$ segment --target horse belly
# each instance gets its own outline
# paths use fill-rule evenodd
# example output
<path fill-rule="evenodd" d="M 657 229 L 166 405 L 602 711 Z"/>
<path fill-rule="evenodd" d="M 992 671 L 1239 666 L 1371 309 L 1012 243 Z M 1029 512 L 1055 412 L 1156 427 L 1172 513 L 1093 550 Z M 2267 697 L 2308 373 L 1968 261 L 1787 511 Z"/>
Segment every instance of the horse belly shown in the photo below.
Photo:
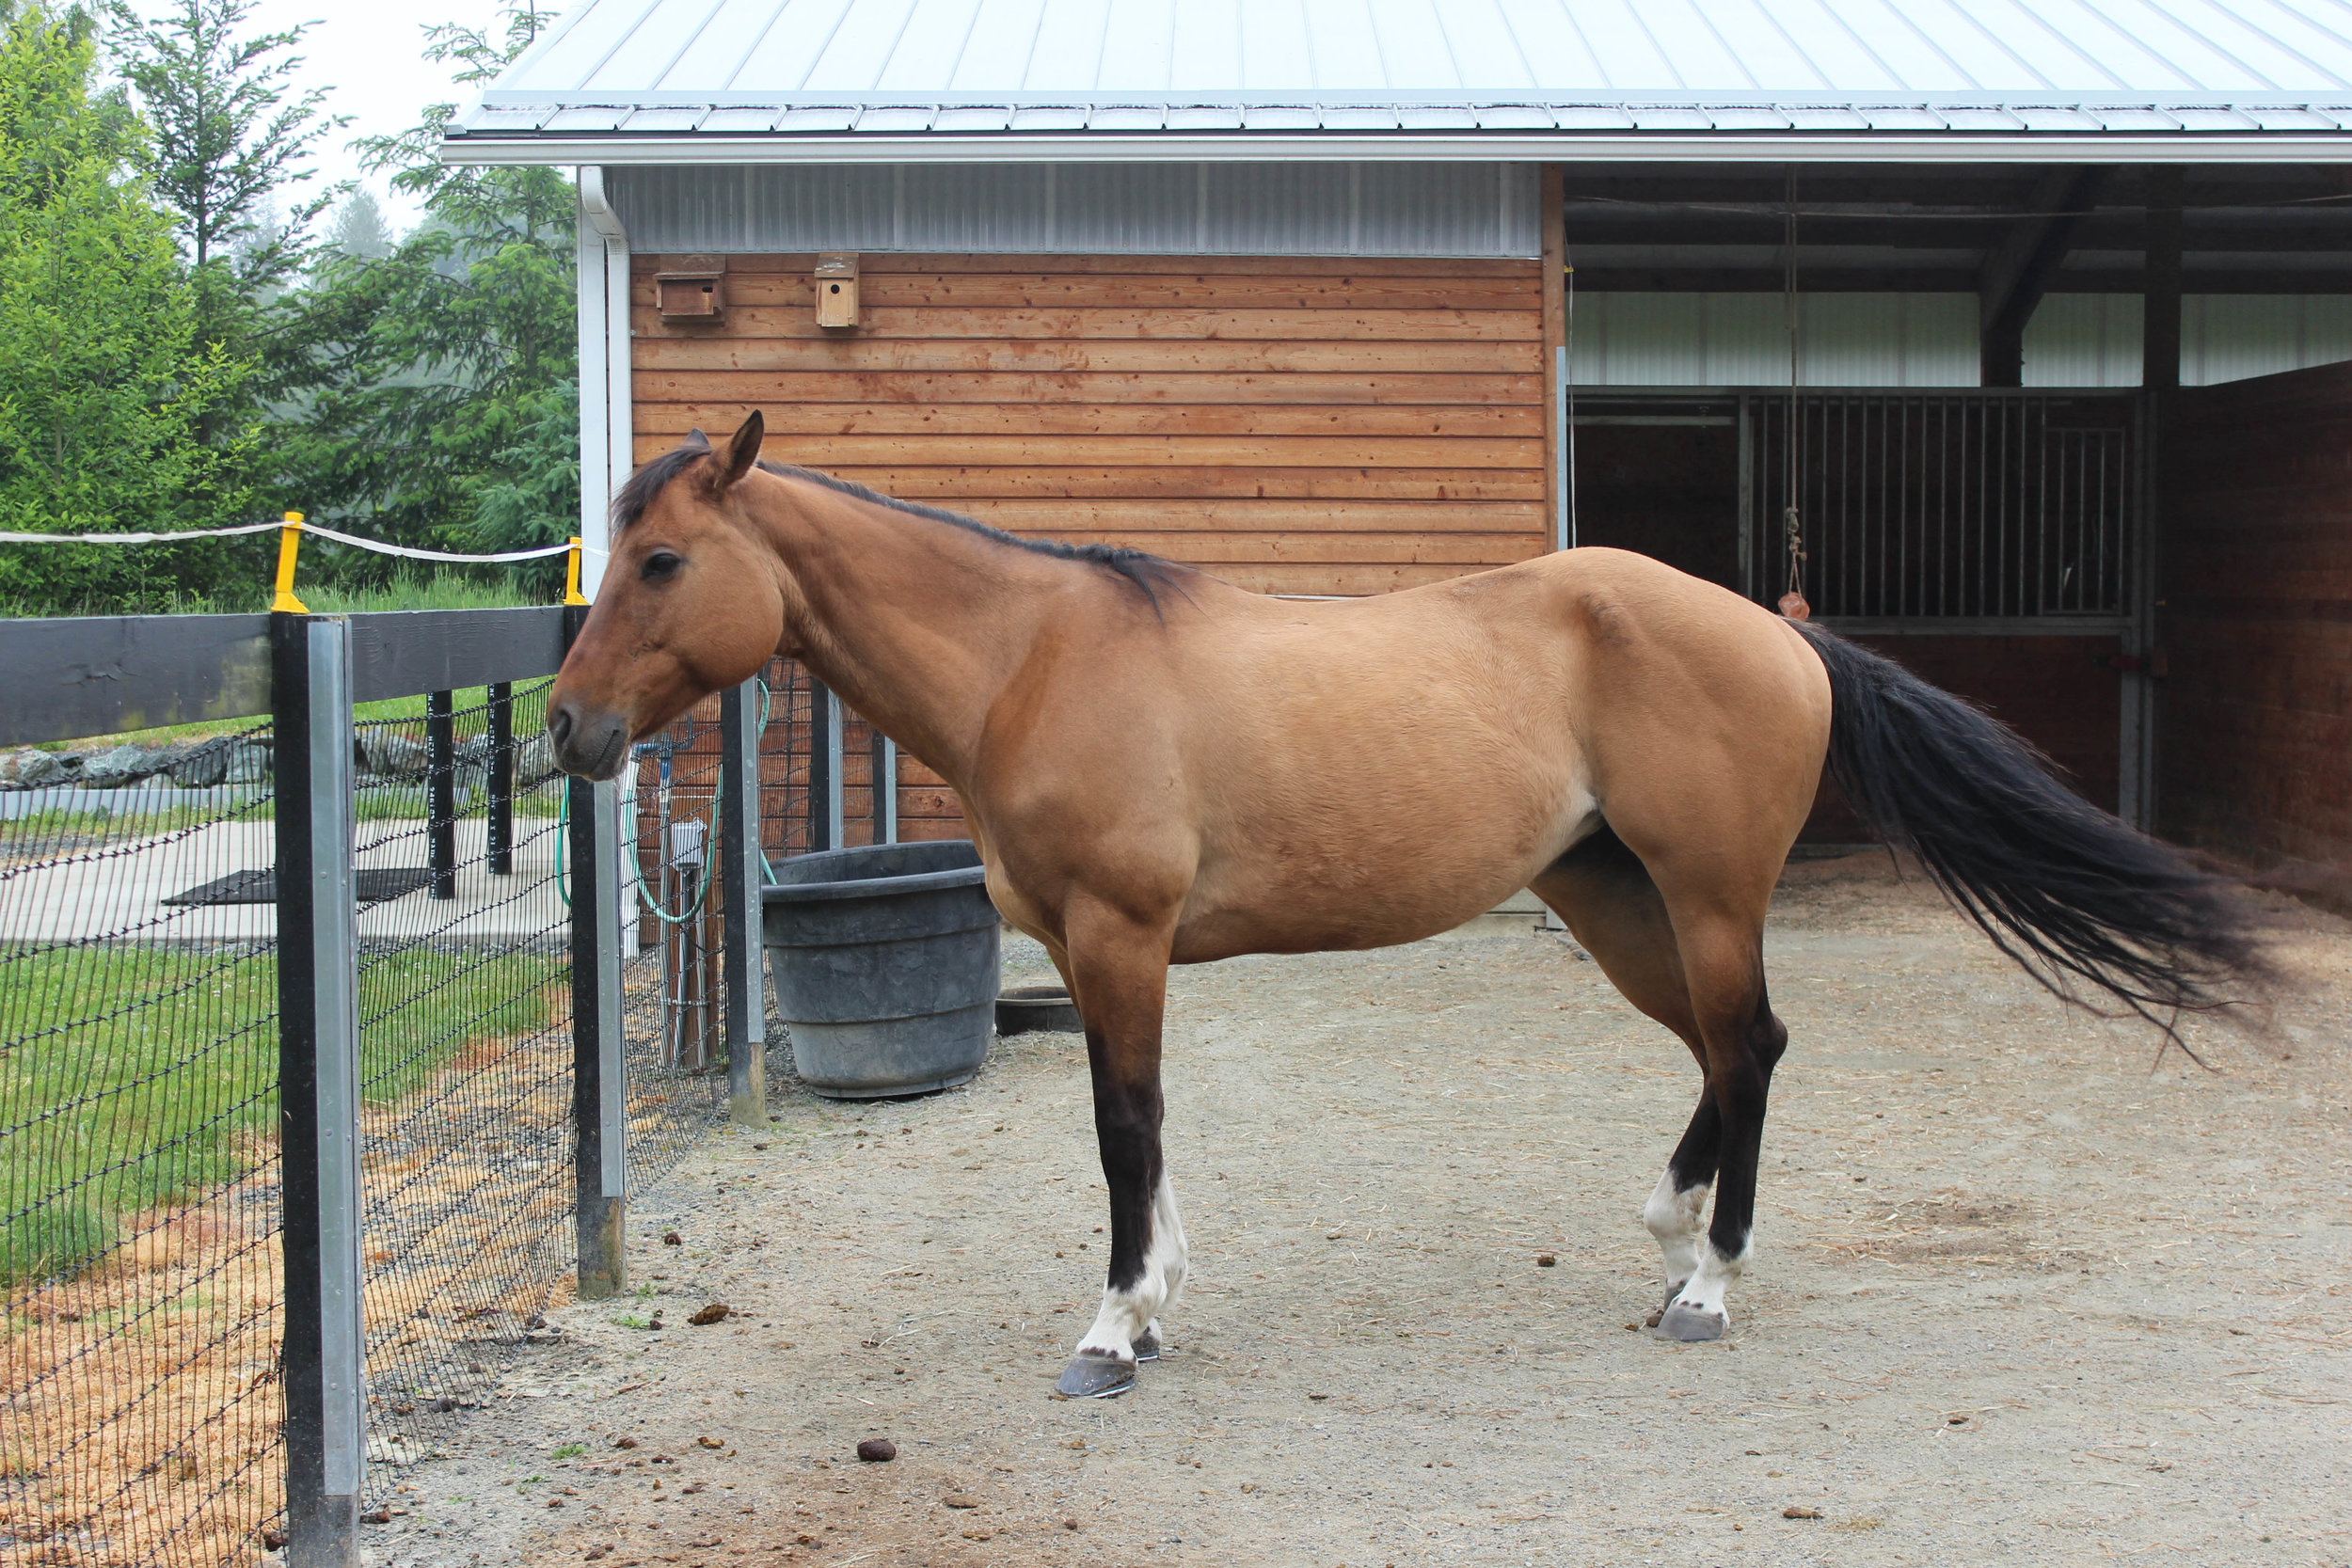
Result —
<path fill-rule="evenodd" d="M 1301 952 L 1369 948 L 1412 942 L 1454 928 L 1496 907 L 1567 849 L 1597 819 L 1593 797 L 1579 779 L 1456 775 L 1441 780 L 1386 780 L 1380 787 L 1329 790 L 1313 809 L 1277 813 L 1223 826 L 1211 839 L 1176 934 L 1176 961 L 1193 962 L 1253 952 Z"/>

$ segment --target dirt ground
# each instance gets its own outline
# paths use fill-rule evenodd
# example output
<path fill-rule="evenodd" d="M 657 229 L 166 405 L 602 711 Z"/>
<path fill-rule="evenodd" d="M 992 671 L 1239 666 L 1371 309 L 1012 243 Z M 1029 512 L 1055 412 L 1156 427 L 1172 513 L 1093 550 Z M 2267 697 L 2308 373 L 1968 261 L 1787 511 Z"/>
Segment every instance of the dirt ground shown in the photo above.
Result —
<path fill-rule="evenodd" d="M 1955 1563 L 2352 1563 L 2352 1204 L 2345 1200 L 2352 926 L 2281 901 L 2289 958 L 2312 977 L 2262 1036 L 2199 1024 L 2189 1035 L 2212 1069 L 2158 1052 L 2152 1031 L 2064 1013 L 1883 857 L 1795 867 L 1769 939 L 1774 999 L 1793 1035 L 1775 1085 L 1756 1253 L 1724 1342 L 1681 1347 L 1638 1329 L 1661 1282 L 1638 1211 L 1692 1104 L 1696 1073 L 1680 1046 L 1629 1009 L 1563 937 L 1527 933 L 1353 955 L 1237 961 L 1176 973 L 1169 1017 L 1168 1150 L 1192 1247 L 1192 1287 L 1168 1320 L 1170 1351 L 1122 1401 L 1060 1403 L 1048 1390 L 1096 1302 L 1104 1220 L 1078 1039 L 1017 1037 L 965 1090 L 859 1109 L 820 1102 L 782 1079 L 771 1133 L 723 1132 L 631 1214 L 641 1299 L 567 1308 L 564 1343 L 535 1350 L 443 1456 L 405 1469 L 402 1511 L 368 1535 L 372 1563 L 893 1564 Z M 856 1443 L 894 1439 L 896 1463 L 859 1465 Z M 739 1315 L 699 1328 L 684 1320 L 715 1300 Z"/>

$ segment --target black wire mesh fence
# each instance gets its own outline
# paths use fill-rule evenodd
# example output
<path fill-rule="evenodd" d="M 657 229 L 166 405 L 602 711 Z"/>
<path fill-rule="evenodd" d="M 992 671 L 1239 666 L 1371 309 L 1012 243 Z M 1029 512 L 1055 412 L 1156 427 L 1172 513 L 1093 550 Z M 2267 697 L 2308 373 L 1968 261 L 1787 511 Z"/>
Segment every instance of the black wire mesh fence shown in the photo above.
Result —
<path fill-rule="evenodd" d="M 8 1358 L 0 1372 L 0 1562 L 48 1566 L 255 1563 L 286 1541 L 290 1486 L 337 1493 L 302 1412 L 363 1380 L 363 1518 L 402 1507 L 411 1463 L 431 1453 L 578 1286 L 579 1151 L 627 1120 L 629 1190 L 658 1182 L 730 1107 L 719 700 L 638 748 L 633 797 L 618 817 L 569 818 L 593 793 L 558 776 L 544 732 L 547 678 L 402 697 L 423 670 L 553 669 L 557 625 L 503 610 L 442 631 L 474 646 L 460 658 L 419 656 L 412 616 L 354 617 L 349 625 L 81 627 L 25 622 L 8 633 L 36 652 L 118 635 L 222 660 L 188 689 L 259 707 L 274 699 L 250 674 L 256 644 L 311 659 L 309 689 L 272 724 L 185 725 L 180 741 L 0 752 L 0 1274 Z M 585 1129 L 575 1122 L 576 1090 L 596 1104 L 611 1059 L 608 956 L 590 992 L 574 985 L 579 942 L 612 930 L 610 852 L 621 865 L 620 1099 Z M 357 1224 L 356 1338 L 336 1349 L 333 1308 L 320 1304 Z M 335 698 L 316 661 L 338 639 L 365 675 Z M 356 1199 L 330 1197 L 335 1148 L 357 1148 Z M 351 984 L 342 1034 L 322 974 Z M 76 719 L 103 724 L 118 708 L 77 696 Z M 356 1072 L 339 1100 L 325 1087 L 355 1048 Z M 318 863 L 277 873 L 290 844 Z M 598 918 L 575 927 L 573 895 Z M 310 781 L 280 800 L 278 778 Z"/>
<path fill-rule="evenodd" d="M 700 1136 L 726 1114 L 728 1103 L 724 981 L 721 944 L 730 917 L 717 870 L 719 845 L 717 809 L 722 779 L 718 700 L 707 700 L 660 736 L 636 744 L 632 851 L 623 861 L 623 975 L 629 1188 L 640 1192 L 668 1174 Z"/>
<path fill-rule="evenodd" d="M 434 696 L 399 705 L 422 710 L 359 725 L 357 875 L 411 884 L 403 895 L 362 911 L 358 923 L 358 990 L 368 1431 L 366 1499 L 373 1510 L 398 1505 L 405 1467 L 428 1453 L 544 1326 L 543 1312 L 569 1291 L 573 1261 L 569 912 L 563 858 L 564 789 L 543 732 L 548 680 Z"/>
<path fill-rule="evenodd" d="M 7 1293 L 0 1383 L 0 1560 L 29 1563 L 215 1563 L 251 1557 L 283 1505 L 280 1449 L 277 956 L 271 908 L 239 896 L 267 883 L 272 858 L 271 731 L 257 725 L 169 745 L 15 753 L 0 804 L 0 1286 Z"/>

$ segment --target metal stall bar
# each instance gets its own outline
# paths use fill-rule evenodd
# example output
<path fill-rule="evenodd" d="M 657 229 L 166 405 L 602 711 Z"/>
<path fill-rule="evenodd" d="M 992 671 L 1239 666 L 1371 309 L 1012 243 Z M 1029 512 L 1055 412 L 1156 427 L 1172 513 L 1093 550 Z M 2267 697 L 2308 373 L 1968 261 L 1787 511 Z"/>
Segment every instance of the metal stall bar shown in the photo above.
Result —
<path fill-rule="evenodd" d="M 357 939 L 352 871 L 355 844 L 350 626 L 344 619 L 285 614 L 272 617 L 280 1112 L 285 1313 L 281 1370 L 284 1383 L 289 1568 L 357 1568 L 365 1437 L 358 1098 Z"/>
<path fill-rule="evenodd" d="M 876 729 L 873 733 L 872 757 L 874 843 L 895 844 L 899 841 L 898 786 L 898 749 L 895 742 Z"/>
<path fill-rule="evenodd" d="M 723 903 L 725 1026 L 731 1119 L 739 1125 L 766 1128 L 764 954 L 762 922 L 762 862 L 760 830 L 759 682 L 755 679 L 721 694 L 723 768 L 721 781 L 720 891 Z"/>

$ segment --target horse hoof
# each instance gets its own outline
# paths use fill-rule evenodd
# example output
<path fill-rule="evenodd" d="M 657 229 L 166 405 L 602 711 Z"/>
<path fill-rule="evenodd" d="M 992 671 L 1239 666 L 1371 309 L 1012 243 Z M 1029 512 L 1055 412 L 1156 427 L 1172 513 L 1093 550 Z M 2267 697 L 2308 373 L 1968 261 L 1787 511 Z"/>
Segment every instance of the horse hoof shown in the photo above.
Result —
<path fill-rule="evenodd" d="M 1136 1362 L 1089 1351 L 1081 1351 L 1068 1364 L 1057 1383 L 1056 1396 L 1065 1399 L 1110 1398 L 1128 1392 L 1136 1385 Z"/>
<path fill-rule="evenodd" d="M 1162 1352 L 1161 1341 L 1156 1334 L 1148 1330 L 1136 1338 L 1133 1345 L 1136 1362 L 1142 1363 L 1155 1361 L 1160 1358 Z"/>
<path fill-rule="evenodd" d="M 1722 1338 L 1728 1326 L 1727 1313 L 1720 1311 L 1709 1311 L 1677 1303 L 1666 1307 L 1659 1322 L 1659 1330 L 1664 1337 L 1681 1342 L 1701 1342 Z"/>

